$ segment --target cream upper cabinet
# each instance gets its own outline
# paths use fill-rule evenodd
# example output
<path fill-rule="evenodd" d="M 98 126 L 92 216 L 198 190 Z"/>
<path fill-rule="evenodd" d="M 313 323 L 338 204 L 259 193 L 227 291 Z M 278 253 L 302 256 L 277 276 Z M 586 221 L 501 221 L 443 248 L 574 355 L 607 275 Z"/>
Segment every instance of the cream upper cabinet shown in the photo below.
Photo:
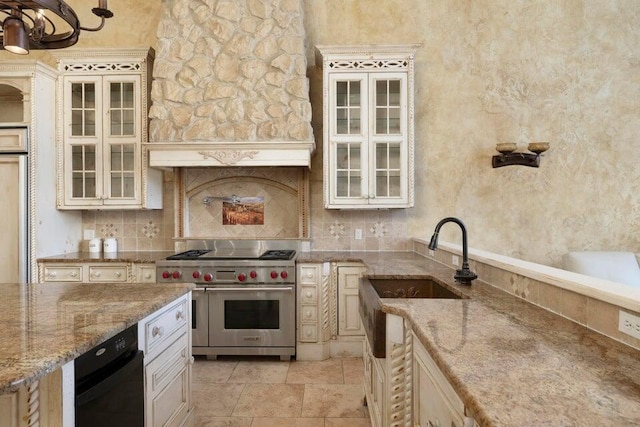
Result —
<path fill-rule="evenodd" d="M 112 50 L 96 51 L 70 50 L 55 54 L 61 76 L 59 90 L 62 95 L 59 107 L 63 125 L 59 133 L 58 153 L 61 160 L 58 175 L 58 209 L 127 209 L 162 208 L 162 172 L 148 167 L 148 159 L 142 144 L 147 141 L 148 103 L 151 70 L 153 63 L 153 50 L 144 49 Z"/>
<path fill-rule="evenodd" d="M 414 205 L 414 56 L 418 45 L 401 45 L 397 46 L 318 46 L 316 63 L 322 65 L 323 73 L 323 156 L 324 202 L 326 208 L 355 209 L 382 208 L 406 208 Z"/>

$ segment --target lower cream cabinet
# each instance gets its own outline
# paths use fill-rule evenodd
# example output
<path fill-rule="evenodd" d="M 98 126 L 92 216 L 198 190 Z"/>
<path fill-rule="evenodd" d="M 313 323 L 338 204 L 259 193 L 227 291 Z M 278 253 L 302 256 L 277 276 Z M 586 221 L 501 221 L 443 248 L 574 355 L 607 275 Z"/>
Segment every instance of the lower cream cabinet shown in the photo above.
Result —
<path fill-rule="evenodd" d="M 142 264 L 133 264 L 133 274 L 132 281 L 142 283 L 156 283 L 156 270 L 155 263 L 146 263 Z"/>
<path fill-rule="evenodd" d="M 78 263 L 66 263 L 40 262 L 38 265 L 38 274 L 40 283 L 47 282 L 118 283 L 156 283 L 155 263 L 104 262 Z"/>
<path fill-rule="evenodd" d="M 338 335 L 343 336 L 363 336 L 364 332 L 359 313 L 359 283 L 362 273 L 366 268 L 360 264 L 350 265 L 338 264 L 337 268 L 338 282 Z"/>
<path fill-rule="evenodd" d="M 15 427 L 21 426 L 20 407 L 20 391 L 19 391 L 8 394 L 4 394 L 0 395 L 0 426 Z"/>
<path fill-rule="evenodd" d="M 298 320 L 298 341 L 302 343 L 318 343 L 319 333 L 318 315 L 319 307 L 318 295 L 322 285 L 322 264 L 311 263 L 307 264 L 298 264 L 297 270 Z"/>
<path fill-rule="evenodd" d="M 431 357 L 420 343 L 417 337 L 413 334 L 414 349 L 413 354 L 413 418 L 415 427 L 447 426 L 458 427 L 477 426 L 474 420 L 465 416 L 465 405 L 448 382 Z"/>
<path fill-rule="evenodd" d="M 193 363 L 191 349 L 190 321 L 191 293 L 177 300 L 139 322 L 139 330 L 138 337 L 140 349 L 144 351 L 145 397 L 145 421 L 146 427 L 168 427 L 189 425 L 192 421 L 193 411 L 191 396 L 191 369 Z"/>
<path fill-rule="evenodd" d="M 46 263 L 40 262 L 38 266 L 40 282 L 80 282 L 87 283 L 91 282 L 98 283 L 124 283 L 131 282 L 131 264 L 127 263 L 96 262 L 96 263 Z"/>
<path fill-rule="evenodd" d="M 386 400 L 385 359 L 374 358 L 367 337 L 365 336 L 363 342 L 364 382 L 365 396 L 371 420 L 372 427 L 382 427 L 385 419 Z"/>

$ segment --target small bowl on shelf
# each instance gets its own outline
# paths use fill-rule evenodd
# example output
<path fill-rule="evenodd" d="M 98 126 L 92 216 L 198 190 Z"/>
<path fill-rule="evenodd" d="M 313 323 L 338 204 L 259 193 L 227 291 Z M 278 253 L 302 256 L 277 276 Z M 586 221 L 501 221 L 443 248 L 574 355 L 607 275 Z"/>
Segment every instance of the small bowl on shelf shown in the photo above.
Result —
<path fill-rule="evenodd" d="M 496 150 L 501 153 L 504 154 L 510 153 L 516 150 L 517 146 L 516 143 L 498 143 L 496 146 Z"/>
<path fill-rule="evenodd" d="M 547 151 L 549 148 L 549 143 L 547 142 L 532 142 L 528 144 L 528 150 L 539 155 L 543 152 Z"/>

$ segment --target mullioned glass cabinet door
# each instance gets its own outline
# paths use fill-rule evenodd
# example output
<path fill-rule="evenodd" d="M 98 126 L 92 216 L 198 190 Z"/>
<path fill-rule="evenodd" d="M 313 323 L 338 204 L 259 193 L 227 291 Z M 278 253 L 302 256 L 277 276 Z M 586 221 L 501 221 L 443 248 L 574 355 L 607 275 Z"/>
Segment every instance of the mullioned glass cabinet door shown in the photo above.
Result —
<path fill-rule="evenodd" d="M 83 206 L 140 204 L 140 169 L 138 165 L 140 161 L 140 102 L 138 93 L 140 81 L 138 76 L 74 76 L 67 79 L 65 86 L 67 96 L 64 101 L 65 105 L 65 122 L 67 127 L 65 137 L 65 151 L 68 162 L 65 172 L 70 188 L 66 190 L 66 201 L 68 205 Z"/>
<path fill-rule="evenodd" d="M 408 168 L 402 167 L 406 159 L 406 107 L 405 75 L 394 75 L 387 77 L 373 75 L 371 84 L 373 95 L 371 114 L 373 123 L 370 144 L 373 152 L 372 159 L 372 170 L 375 177 L 372 181 L 371 193 L 376 201 L 400 199 L 406 193 L 406 189 L 403 185 Z"/>
<path fill-rule="evenodd" d="M 105 148 L 107 152 L 109 174 L 108 179 L 108 198 L 119 203 L 128 200 L 136 200 L 136 176 L 138 128 L 136 122 L 138 111 L 136 103 L 136 79 L 130 81 L 112 80 L 106 82 L 105 89 L 108 93 L 109 100 L 106 110 L 108 124 L 105 130 L 107 134 Z"/>
<path fill-rule="evenodd" d="M 365 174 L 363 170 L 367 163 L 363 156 L 367 155 L 365 146 L 367 127 L 366 105 L 367 99 L 367 82 L 365 74 L 354 74 L 347 78 L 341 77 L 332 81 L 332 88 L 335 94 L 333 98 L 332 108 L 333 114 L 331 124 L 332 164 L 335 165 L 333 187 L 332 189 L 336 199 L 349 200 L 358 200 L 362 198 L 366 187 Z"/>
<path fill-rule="evenodd" d="M 65 82 L 65 117 L 65 149 L 67 164 L 65 168 L 65 175 L 69 178 L 70 186 L 67 196 L 68 201 L 79 204 L 90 203 L 101 203 L 102 171 L 101 163 L 102 159 L 99 130 L 101 126 L 101 116 L 97 108 L 102 103 L 101 82 L 101 77 L 87 76 L 80 79 L 76 79 Z"/>
<path fill-rule="evenodd" d="M 407 141 L 406 134 L 406 75 L 401 73 L 336 73 L 330 76 L 329 125 L 329 134 L 331 175 L 330 204 L 358 205 L 376 205 L 393 204 L 406 198 L 407 189 L 406 182 Z"/>

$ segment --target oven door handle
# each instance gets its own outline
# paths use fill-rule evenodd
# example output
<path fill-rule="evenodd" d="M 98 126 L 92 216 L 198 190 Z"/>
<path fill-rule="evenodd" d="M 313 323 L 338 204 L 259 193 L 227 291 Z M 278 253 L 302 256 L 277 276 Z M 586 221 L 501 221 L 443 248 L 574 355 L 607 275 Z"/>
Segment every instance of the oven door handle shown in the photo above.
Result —
<path fill-rule="evenodd" d="M 220 291 L 229 292 L 238 292 L 236 291 L 245 292 L 253 292 L 260 291 L 258 292 L 267 291 L 293 291 L 295 287 L 259 287 L 247 288 L 243 287 L 241 288 L 207 288 L 207 292 L 216 292 Z"/>

